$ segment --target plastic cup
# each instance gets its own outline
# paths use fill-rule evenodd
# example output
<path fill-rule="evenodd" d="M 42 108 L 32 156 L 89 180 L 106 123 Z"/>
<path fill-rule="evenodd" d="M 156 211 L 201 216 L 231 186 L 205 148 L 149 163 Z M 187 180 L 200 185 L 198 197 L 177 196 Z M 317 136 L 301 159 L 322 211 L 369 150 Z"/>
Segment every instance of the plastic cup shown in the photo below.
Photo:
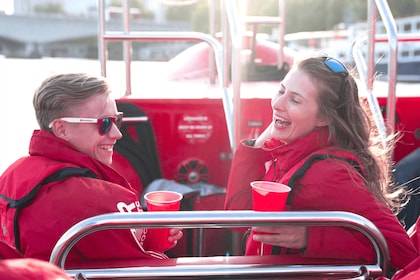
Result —
<path fill-rule="evenodd" d="M 250 183 L 252 188 L 253 204 L 253 209 L 256 211 L 283 211 L 285 207 L 286 201 L 291 189 L 289 186 L 280 183 L 267 181 L 254 181 Z"/>
<path fill-rule="evenodd" d="M 181 201 L 183 197 L 181 193 L 170 191 L 153 191 L 155 192 L 150 192 L 144 195 L 144 198 L 146 202 L 146 206 L 148 211 L 178 211 L 180 208 Z M 174 244 L 168 241 L 169 233 L 170 228 L 154 228 L 148 230 L 155 240 L 161 240 L 157 249 L 161 251 L 164 251 L 174 246 Z"/>
<path fill-rule="evenodd" d="M 180 204 L 183 197 L 181 193 L 170 191 L 155 191 L 147 193 L 144 197 L 146 202 L 146 206 L 148 211 L 176 211 L 180 209 Z"/>
<path fill-rule="evenodd" d="M 250 183 L 252 188 L 253 206 L 254 211 L 282 211 L 284 210 L 287 198 L 291 190 L 292 189 L 288 186 L 280 183 L 267 181 L 254 181 Z M 259 251 L 259 255 L 264 255 L 264 243 L 261 243 Z M 258 233 L 257 231 L 253 233 Z"/>

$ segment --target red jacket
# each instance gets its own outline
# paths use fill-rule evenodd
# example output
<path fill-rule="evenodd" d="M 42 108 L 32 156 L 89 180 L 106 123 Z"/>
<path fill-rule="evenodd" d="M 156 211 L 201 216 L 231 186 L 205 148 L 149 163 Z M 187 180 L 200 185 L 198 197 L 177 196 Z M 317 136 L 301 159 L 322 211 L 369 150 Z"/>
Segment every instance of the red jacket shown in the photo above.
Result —
<path fill-rule="evenodd" d="M 420 279 L 420 256 L 419 256 L 402 269 L 396 272 L 392 278 L 390 279 L 393 280 L 415 280 Z M 413 243 L 417 249 L 418 250 L 420 250 L 420 218 L 418 218 L 416 222 L 408 232 Z M 374 280 L 388 280 L 388 278 L 383 277 L 379 277 Z"/>
<path fill-rule="evenodd" d="M 0 278 L 10 280 L 31 280 L 35 279 L 40 280 L 71 280 L 75 278 L 69 276 L 66 272 L 62 270 L 58 267 L 48 262 L 42 261 L 35 259 L 8 259 L 6 260 L 0 260 Z"/>
<path fill-rule="evenodd" d="M 73 177 L 46 185 L 41 188 L 31 204 L 22 210 L 18 217 L 20 236 L 20 250 L 24 257 L 45 260 L 49 260 L 53 247 L 64 232 L 79 221 L 96 215 L 115 212 L 138 212 L 142 211 L 137 195 L 126 180 L 115 170 L 74 149 L 66 142 L 56 137 L 48 131 L 35 130 L 30 143 L 29 156 L 19 159 L 6 170 L 0 178 L 0 195 L 15 199 L 21 198 L 46 177 L 55 171 L 65 167 L 81 167 L 90 169 L 99 178 Z M 86 262 L 90 260 L 95 260 L 98 267 L 102 261 L 107 263 L 130 259 L 161 259 L 168 258 L 162 252 L 148 251 L 156 247 L 159 241 L 148 235 L 146 230 L 140 229 L 134 231 L 128 230 L 109 230 L 101 231 L 91 234 L 84 238 L 75 245 L 69 254 L 67 267 L 71 267 L 73 263 Z M 2 231 L 0 231 L 0 238 L 10 246 L 15 247 L 13 227 L 13 216 L 5 201 L 0 198 L 0 208 Z"/>
<path fill-rule="evenodd" d="M 297 180 L 291 195 L 291 201 L 288 209 L 292 211 L 346 211 L 361 215 L 373 222 L 383 234 L 389 247 L 391 259 L 391 268 L 402 268 L 415 258 L 417 253 L 407 234 L 393 213 L 366 188 L 361 176 L 357 170 L 341 160 L 329 159 L 313 162 L 301 179 Z M 252 195 L 250 185 L 251 181 L 263 179 L 287 184 L 290 178 L 290 170 L 294 168 L 310 155 L 317 153 L 323 154 L 328 153 L 358 161 L 353 154 L 338 150 L 326 142 L 327 137 L 325 129 L 314 131 L 290 144 L 286 145 L 275 139 L 266 142 L 264 148 L 260 149 L 241 144 L 235 153 L 228 185 L 225 205 L 225 209 L 231 210 L 252 209 Z M 308 228 L 308 240 L 305 254 L 296 250 L 293 259 L 300 255 L 303 263 L 322 258 L 374 262 L 375 258 L 374 250 L 370 243 L 362 234 L 348 228 L 336 227 L 317 227 L 313 226 Z M 249 238 L 246 250 L 247 255 L 257 254 L 258 243 Z M 271 247 L 263 251 L 271 253 Z"/>

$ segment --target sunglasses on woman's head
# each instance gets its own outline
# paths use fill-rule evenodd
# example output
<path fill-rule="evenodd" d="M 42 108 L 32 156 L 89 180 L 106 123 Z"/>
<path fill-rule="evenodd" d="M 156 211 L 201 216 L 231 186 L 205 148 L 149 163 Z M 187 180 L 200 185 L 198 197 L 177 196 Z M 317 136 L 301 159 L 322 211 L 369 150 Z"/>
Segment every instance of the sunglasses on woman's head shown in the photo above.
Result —
<path fill-rule="evenodd" d="M 122 124 L 123 114 L 122 112 L 118 112 L 116 116 L 115 117 L 97 118 L 85 118 L 67 117 L 59 118 L 59 120 L 62 120 L 71 123 L 97 123 L 100 135 L 104 135 L 108 133 L 111 129 L 113 122 L 119 130 Z M 53 124 L 53 122 L 49 123 L 49 128 L 51 128 Z"/>
<path fill-rule="evenodd" d="M 331 72 L 342 75 L 342 79 L 340 91 L 340 101 L 342 98 L 345 86 L 346 78 L 348 77 L 349 73 L 347 69 L 343 63 L 338 60 L 334 58 L 328 57 L 323 57 L 324 61 L 324 63 Z"/>
<path fill-rule="evenodd" d="M 344 64 L 338 60 L 334 58 L 328 57 L 324 57 L 324 63 L 328 68 L 328 69 L 334 73 L 340 74 L 344 74 L 346 76 L 348 75 L 348 71 Z"/>

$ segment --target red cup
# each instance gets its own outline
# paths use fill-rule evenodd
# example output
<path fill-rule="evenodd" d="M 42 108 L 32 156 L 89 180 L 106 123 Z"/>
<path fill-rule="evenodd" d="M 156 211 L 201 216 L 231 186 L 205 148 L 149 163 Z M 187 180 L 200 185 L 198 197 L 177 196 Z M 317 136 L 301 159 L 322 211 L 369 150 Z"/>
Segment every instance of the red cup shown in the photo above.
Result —
<path fill-rule="evenodd" d="M 181 201 L 183 197 L 183 195 L 177 192 L 169 191 L 156 191 L 147 193 L 144 197 L 146 202 L 147 210 L 150 211 L 175 211 L 179 210 Z"/>
<path fill-rule="evenodd" d="M 153 191 L 155 192 L 150 192 L 144 195 L 148 212 L 149 211 L 178 211 L 180 208 L 181 201 L 183 197 L 181 193 L 170 191 Z M 173 247 L 174 243 L 168 242 L 169 232 L 170 228 L 154 228 L 148 230 L 155 240 L 160 240 L 157 250 L 164 251 L 169 249 Z"/>
<path fill-rule="evenodd" d="M 283 211 L 285 207 L 286 201 L 291 189 L 289 186 L 280 183 L 267 181 L 254 181 L 250 183 L 252 188 L 253 204 L 253 209 L 256 211 Z"/>
<path fill-rule="evenodd" d="M 280 183 L 267 181 L 254 181 L 250 183 L 252 188 L 253 206 L 254 211 L 283 211 L 285 207 L 286 201 L 291 189 L 289 186 Z M 265 247 L 263 243 L 261 243 L 258 253 L 260 255 L 264 255 Z M 259 233 L 258 231 L 253 233 Z M 263 234 L 268 234 L 267 232 Z"/>

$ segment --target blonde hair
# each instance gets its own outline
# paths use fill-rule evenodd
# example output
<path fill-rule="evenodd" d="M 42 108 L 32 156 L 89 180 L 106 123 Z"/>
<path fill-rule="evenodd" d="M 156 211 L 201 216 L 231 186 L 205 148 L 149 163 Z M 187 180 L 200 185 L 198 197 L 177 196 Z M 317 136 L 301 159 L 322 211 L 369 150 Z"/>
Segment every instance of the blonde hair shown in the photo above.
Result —
<path fill-rule="evenodd" d="M 40 86 L 35 92 L 33 99 L 33 105 L 35 110 L 37 121 L 41 129 L 45 130 L 49 130 L 49 123 L 55 119 L 67 116 L 74 108 L 83 103 L 92 96 L 98 94 L 110 94 L 109 86 L 103 77 L 98 77 L 83 73 L 71 73 L 69 74 L 59 74 L 51 76 L 45 79 Z"/>

